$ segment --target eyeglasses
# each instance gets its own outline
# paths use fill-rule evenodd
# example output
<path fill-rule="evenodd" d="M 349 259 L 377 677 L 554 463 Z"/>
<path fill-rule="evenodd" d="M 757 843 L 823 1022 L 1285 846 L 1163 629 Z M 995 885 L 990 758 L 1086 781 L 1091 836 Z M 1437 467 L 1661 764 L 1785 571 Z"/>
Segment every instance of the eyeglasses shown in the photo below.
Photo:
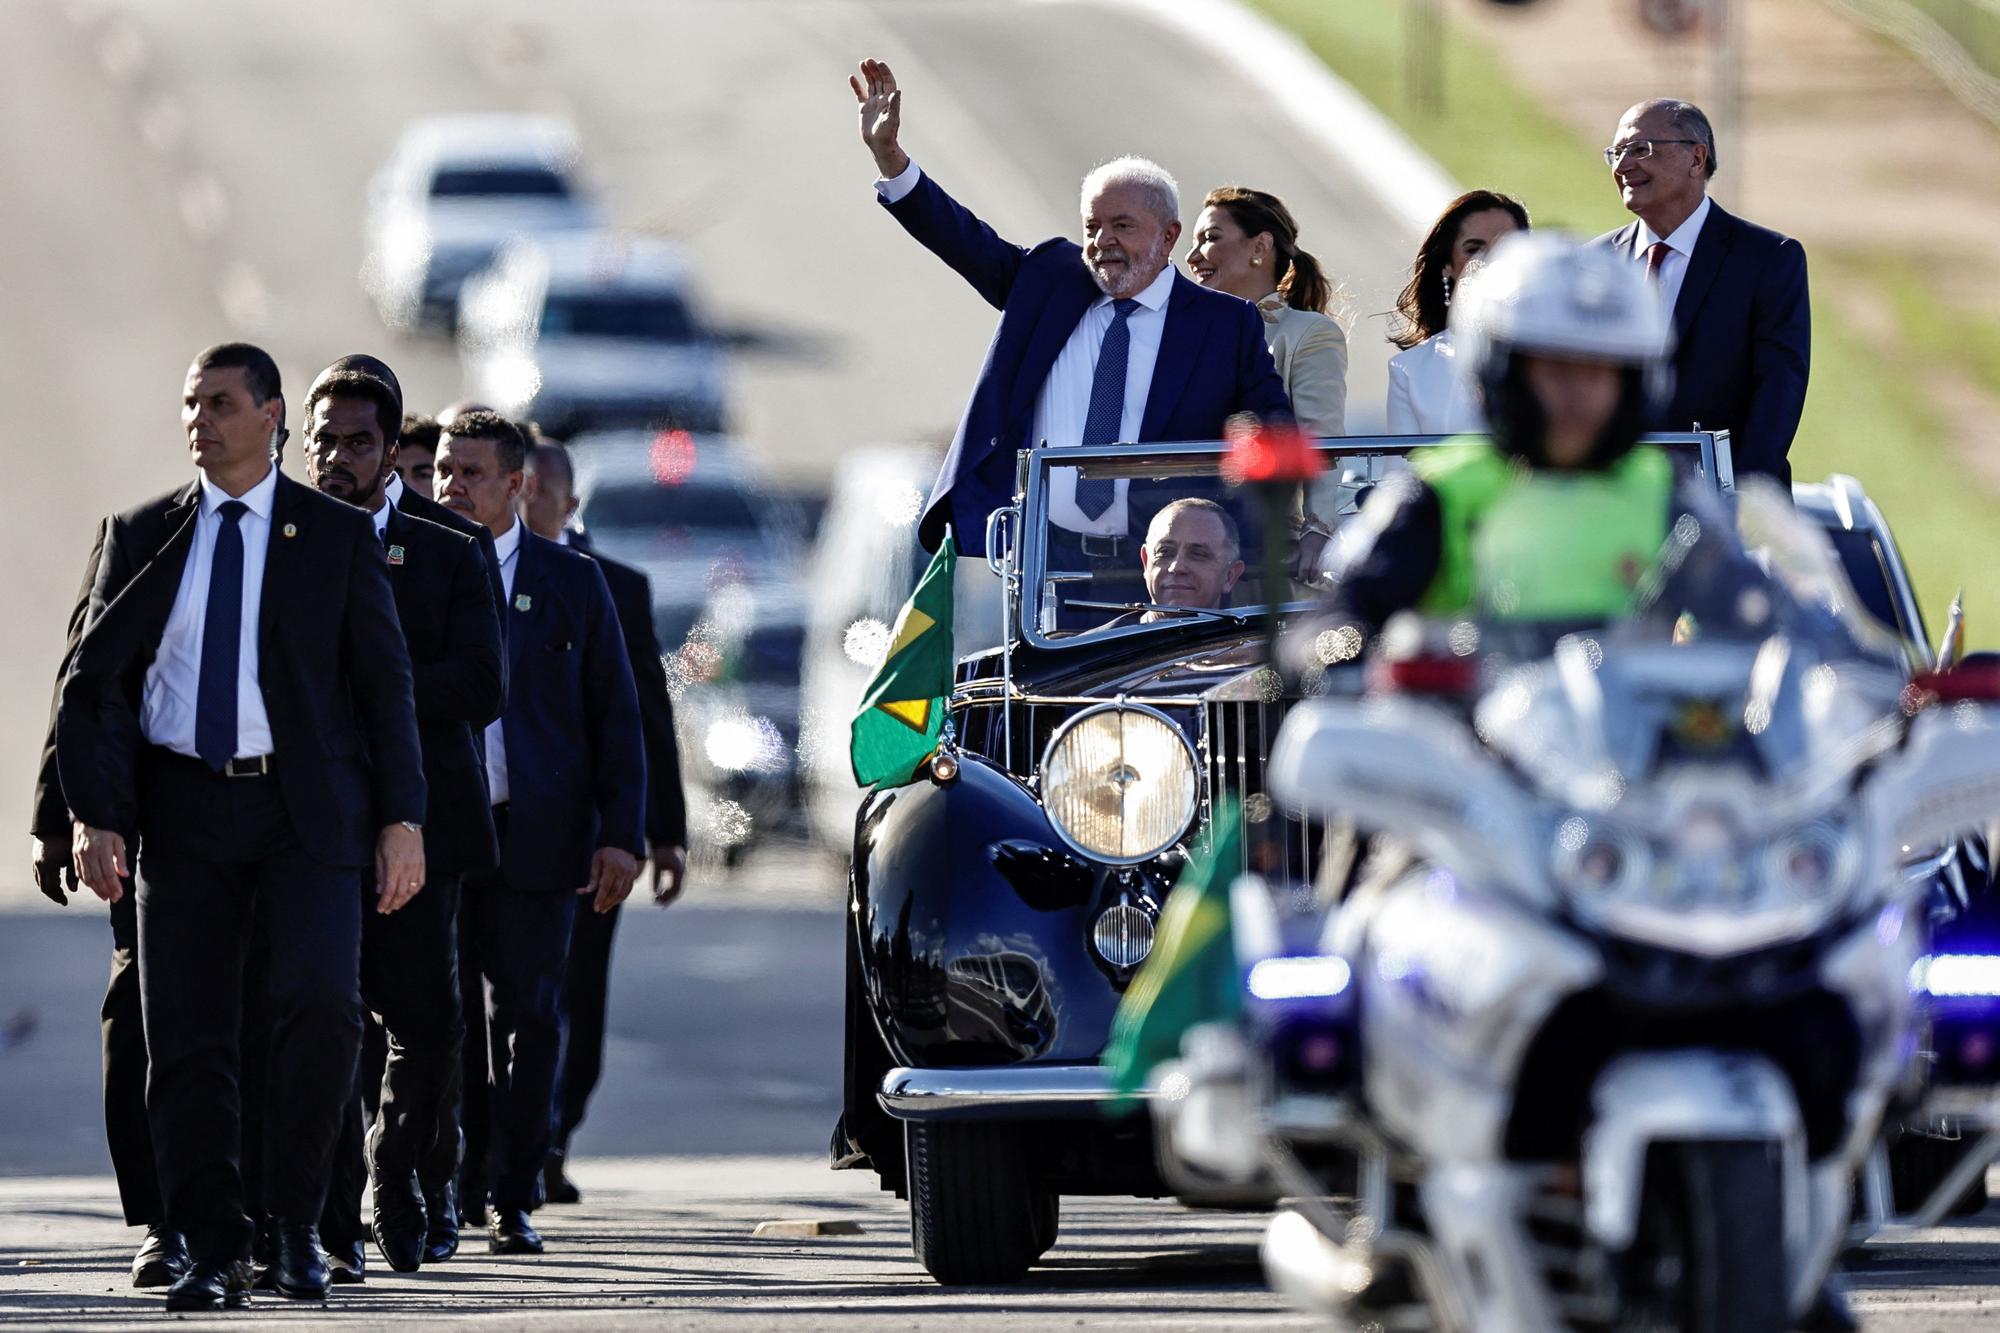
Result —
<path fill-rule="evenodd" d="M 1637 139 L 1624 144 L 1603 148 L 1602 154 L 1607 166 L 1616 167 L 1621 159 L 1629 156 L 1635 160 L 1645 160 L 1654 156 L 1658 144 L 1672 144 L 1695 145 L 1701 142 L 1684 139 Z"/>

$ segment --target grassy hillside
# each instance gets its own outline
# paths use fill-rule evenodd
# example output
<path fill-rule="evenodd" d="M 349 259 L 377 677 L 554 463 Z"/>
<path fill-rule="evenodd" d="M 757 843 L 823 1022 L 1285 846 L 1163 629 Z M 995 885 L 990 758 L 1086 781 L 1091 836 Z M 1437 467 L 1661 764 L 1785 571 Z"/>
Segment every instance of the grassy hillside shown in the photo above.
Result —
<path fill-rule="evenodd" d="M 1992 495 L 1953 457 L 1941 415 L 1926 399 L 1916 376 L 1929 344 L 1942 335 L 1936 308 L 1913 290 L 1903 265 L 1878 257 L 1868 262 L 1822 262 L 1815 267 L 1814 360 L 1805 417 L 1791 455 L 1796 477 L 1809 480 L 1837 470 L 1858 476 L 1889 517 L 1917 581 L 1927 617 L 1937 623 L 1956 588 L 1965 587 L 1970 642 L 2000 644 L 2000 584 L 1989 573 L 2000 568 L 2000 512 Z M 1418 110 L 1406 95 L 1403 35 L 1410 7 L 1398 0 L 1249 0 L 1250 4 L 1298 34 L 1337 74 L 1385 113 L 1459 181 L 1515 193 L 1529 205 L 1537 224 L 1594 233 L 1628 221 L 1607 178 L 1597 148 L 1542 108 L 1462 26 L 1448 25 L 1444 59 L 1447 106 L 1436 112 Z M 1887 343 L 1866 340 L 1833 313 L 1829 282 L 1864 282 L 1897 311 L 1899 329 Z M 1973 339 L 2000 339 L 1990 321 L 1957 332 Z"/>

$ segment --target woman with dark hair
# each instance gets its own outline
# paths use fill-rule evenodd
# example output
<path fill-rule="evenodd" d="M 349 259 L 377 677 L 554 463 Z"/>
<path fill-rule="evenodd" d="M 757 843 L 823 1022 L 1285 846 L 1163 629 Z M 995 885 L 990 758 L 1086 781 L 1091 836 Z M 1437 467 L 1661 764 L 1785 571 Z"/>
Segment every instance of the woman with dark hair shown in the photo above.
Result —
<path fill-rule="evenodd" d="M 1492 191 L 1474 190 L 1459 196 L 1445 209 L 1424 240 L 1396 307 L 1403 325 L 1390 339 L 1403 350 L 1389 362 L 1388 429 L 1391 434 L 1448 434 L 1484 432 L 1485 424 L 1470 386 L 1457 374 L 1447 319 L 1454 289 L 1503 237 L 1531 226 L 1526 208 L 1512 197 Z"/>
<path fill-rule="evenodd" d="M 1254 302 L 1264 317 L 1266 339 L 1301 428 L 1315 436 L 1344 435 L 1347 353 L 1345 329 L 1325 311 L 1334 296 L 1333 286 L 1316 259 L 1298 246 L 1298 224 L 1282 201 L 1268 193 L 1235 185 L 1214 189 L 1205 197 L 1185 262 L 1190 275 L 1200 284 Z"/>

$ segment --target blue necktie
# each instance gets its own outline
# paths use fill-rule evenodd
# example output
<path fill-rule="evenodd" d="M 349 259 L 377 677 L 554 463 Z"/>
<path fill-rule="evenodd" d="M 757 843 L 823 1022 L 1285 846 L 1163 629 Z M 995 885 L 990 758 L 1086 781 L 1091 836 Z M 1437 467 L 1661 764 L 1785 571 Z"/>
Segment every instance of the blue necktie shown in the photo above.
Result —
<path fill-rule="evenodd" d="M 1081 441 L 1085 447 L 1114 443 L 1118 439 L 1125 401 L 1130 338 L 1127 320 L 1140 303 L 1133 298 L 1115 300 L 1113 321 L 1104 335 L 1095 371 L 1090 400 Z M 1099 518 L 1112 504 L 1116 495 L 1114 480 L 1078 478 L 1075 494 L 1076 505 L 1089 519 Z"/>
<path fill-rule="evenodd" d="M 248 506 L 232 499 L 218 506 L 221 519 L 212 556 L 203 632 L 196 714 L 195 739 L 197 756 L 212 769 L 220 773 L 236 754 L 238 734 L 238 684 L 245 549 L 239 523 Z"/>

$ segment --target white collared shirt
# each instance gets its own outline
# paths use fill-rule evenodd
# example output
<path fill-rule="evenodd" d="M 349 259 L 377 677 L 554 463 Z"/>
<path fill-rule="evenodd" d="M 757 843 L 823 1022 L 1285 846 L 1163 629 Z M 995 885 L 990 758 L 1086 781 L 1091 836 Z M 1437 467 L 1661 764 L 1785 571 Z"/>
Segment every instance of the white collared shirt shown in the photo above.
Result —
<path fill-rule="evenodd" d="M 1712 209 L 1712 201 L 1704 194 L 1701 204 L 1664 240 L 1670 250 L 1661 263 L 1658 279 L 1659 289 L 1670 315 L 1676 305 L 1700 232 Z M 1636 261 L 1644 268 L 1650 247 L 1661 240 L 1644 221 L 1639 220 L 1634 240 Z"/>
<path fill-rule="evenodd" d="M 1081 445 L 1099 354 L 1115 313 L 1111 296 L 1100 296 L 1084 313 L 1050 369 L 1038 397 L 1029 443 L 1059 447 Z M 1125 400 L 1117 440 L 1132 441 L 1138 437 L 1163 335 L 1175 274 L 1170 262 L 1136 298 L 1141 305 L 1127 317 L 1128 345 Z M 1100 536 L 1119 536 L 1127 534 L 1126 481 L 1116 480 L 1114 501 L 1096 518 L 1086 516 L 1074 500 L 1078 474 L 1072 469 L 1058 468 L 1050 472 L 1049 518 L 1055 525 L 1074 532 Z M 913 160 L 896 178 L 876 180 L 875 188 L 885 203 L 896 204 L 914 189 L 922 174 Z"/>
<path fill-rule="evenodd" d="M 205 617 L 215 548 L 222 523 L 219 507 L 231 498 L 202 474 L 199 478 L 200 497 L 191 550 L 154 659 L 147 672 L 142 692 L 141 731 L 150 743 L 196 758 L 196 720 Z M 260 602 L 270 539 L 270 522 L 279 472 L 273 465 L 259 482 L 239 498 L 248 509 L 237 521 L 243 547 L 242 603 L 237 674 L 237 759 L 270 755 L 274 745 L 259 681 Z"/>
<path fill-rule="evenodd" d="M 503 718 L 496 718 L 485 728 L 485 749 L 490 802 L 496 806 L 510 800 Z M 523 523 L 516 517 L 505 532 L 495 536 L 495 551 L 499 562 L 506 603 L 502 608 L 503 618 L 512 600 L 517 558 L 522 541 Z"/>
<path fill-rule="evenodd" d="M 400 473 L 391 468 L 390 474 L 384 486 L 384 495 L 388 504 L 400 509 L 403 493 L 405 488 Z"/>

